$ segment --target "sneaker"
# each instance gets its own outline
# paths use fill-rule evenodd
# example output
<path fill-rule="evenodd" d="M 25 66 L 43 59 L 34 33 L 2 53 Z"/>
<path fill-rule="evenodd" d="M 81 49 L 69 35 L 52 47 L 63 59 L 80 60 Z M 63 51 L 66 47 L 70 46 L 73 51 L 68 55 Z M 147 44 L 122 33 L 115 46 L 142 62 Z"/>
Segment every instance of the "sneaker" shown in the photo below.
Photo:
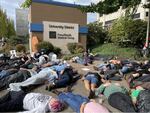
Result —
<path fill-rule="evenodd" d="M 46 90 L 51 91 L 54 87 L 54 85 L 52 84 L 50 84 L 46 86 L 45 89 Z"/>
<path fill-rule="evenodd" d="M 94 91 L 91 90 L 89 93 L 88 99 L 89 98 L 90 99 L 94 98 L 95 94 Z"/>

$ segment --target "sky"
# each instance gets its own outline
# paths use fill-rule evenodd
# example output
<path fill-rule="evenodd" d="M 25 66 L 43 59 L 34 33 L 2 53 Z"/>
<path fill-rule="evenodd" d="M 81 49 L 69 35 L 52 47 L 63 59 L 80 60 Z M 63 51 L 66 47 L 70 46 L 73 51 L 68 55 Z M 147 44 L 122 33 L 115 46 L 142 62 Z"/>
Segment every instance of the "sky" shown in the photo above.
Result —
<path fill-rule="evenodd" d="M 0 0 L 0 8 L 1 8 L 6 11 L 6 12 L 8 16 L 9 17 L 14 20 L 15 20 L 15 8 L 19 8 L 22 3 L 24 0 Z M 72 3 L 84 5 L 89 5 L 91 3 L 96 3 L 100 0 L 52 0 L 55 1 L 64 2 L 68 3 Z M 97 15 L 95 14 L 88 14 L 88 20 L 87 18 L 88 23 L 91 22 L 96 21 L 97 17 Z"/>

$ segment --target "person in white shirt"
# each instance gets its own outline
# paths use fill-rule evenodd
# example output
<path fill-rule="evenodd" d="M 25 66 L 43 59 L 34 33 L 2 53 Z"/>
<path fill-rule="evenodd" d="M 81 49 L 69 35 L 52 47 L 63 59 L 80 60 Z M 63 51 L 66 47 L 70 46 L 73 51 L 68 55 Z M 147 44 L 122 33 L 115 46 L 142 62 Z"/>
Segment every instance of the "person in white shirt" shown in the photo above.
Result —
<path fill-rule="evenodd" d="M 12 112 L 29 113 L 41 113 L 54 112 L 58 112 L 63 110 L 64 109 L 64 105 L 63 102 L 62 102 L 57 99 L 52 97 L 53 96 L 46 95 L 39 93 L 30 93 L 26 94 L 25 92 L 21 91 L 18 92 L 14 91 L 10 91 L 10 92 L 1 98 L 0 99 L 0 112 Z"/>

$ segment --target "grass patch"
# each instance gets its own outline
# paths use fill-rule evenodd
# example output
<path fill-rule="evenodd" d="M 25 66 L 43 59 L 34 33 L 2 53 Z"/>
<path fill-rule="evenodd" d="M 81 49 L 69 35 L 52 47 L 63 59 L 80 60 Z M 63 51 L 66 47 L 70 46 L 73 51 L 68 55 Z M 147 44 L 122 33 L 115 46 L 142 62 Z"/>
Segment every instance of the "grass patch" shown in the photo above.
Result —
<path fill-rule="evenodd" d="M 92 49 L 92 53 L 97 54 L 105 55 L 112 56 L 118 56 L 120 58 L 130 58 L 135 59 L 139 57 L 139 53 L 137 49 L 133 48 L 122 48 L 117 46 L 112 43 L 106 43 L 108 44 L 104 44 L 100 46 L 98 46 Z"/>
<path fill-rule="evenodd" d="M 77 56 L 81 57 L 83 54 L 81 53 L 77 53 L 79 54 L 70 54 L 64 55 L 62 59 L 65 60 L 69 60 L 74 57 Z"/>

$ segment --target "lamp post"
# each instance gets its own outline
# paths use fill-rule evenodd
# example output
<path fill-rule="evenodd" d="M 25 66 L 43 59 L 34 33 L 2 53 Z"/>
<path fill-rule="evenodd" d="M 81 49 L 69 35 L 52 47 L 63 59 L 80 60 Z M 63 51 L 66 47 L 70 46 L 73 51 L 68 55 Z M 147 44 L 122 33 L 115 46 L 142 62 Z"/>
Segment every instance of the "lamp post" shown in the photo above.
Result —
<path fill-rule="evenodd" d="M 146 41 L 147 42 L 145 43 L 147 48 L 149 45 L 149 34 L 150 22 L 150 8 L 148 8 L 148 17 L 147 26 L 147 30 Z"/>
<path fill-rule="evenodd" d="M 146 40 L 145 44 L 143 48 L 143 51 L 144 55 L 143 53 L 144 57 L 147 57 L 149 53 L 149 39 L 150 33 L 149 35 L 150 31 L 149 32 L 150 28 L 150 0 L 147 0 L 145 6 L 144 4 L 144 8 L 147 8 L 148 10 L 148 16 L 147 25 L 147 29 Z"/>

